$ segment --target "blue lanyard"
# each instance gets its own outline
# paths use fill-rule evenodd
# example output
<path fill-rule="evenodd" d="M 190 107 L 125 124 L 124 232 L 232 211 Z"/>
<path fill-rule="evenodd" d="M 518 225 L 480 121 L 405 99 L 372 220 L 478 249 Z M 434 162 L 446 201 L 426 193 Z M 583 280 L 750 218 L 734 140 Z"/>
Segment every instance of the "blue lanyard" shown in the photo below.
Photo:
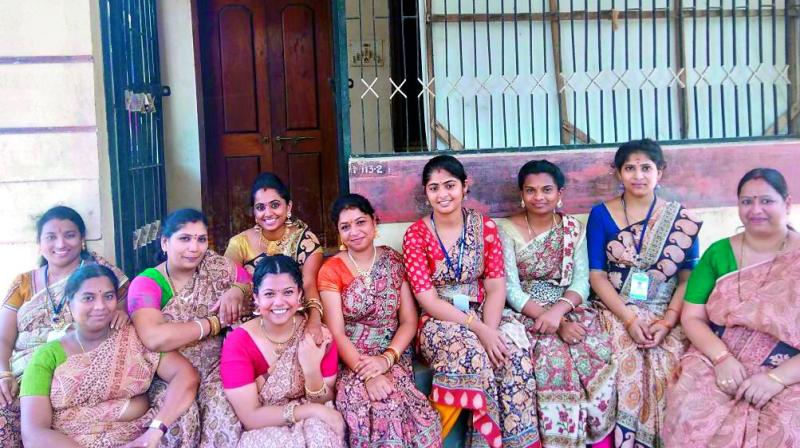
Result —
<path fill-rule="evenodd" d="M 433 229 L 438 241 L 440 248 L 444 255 L 446 264 L 449 270 L 455 270 L 455 279 L 460 281 L 463 267 L 462 263 L 466 236 L 466 228 L 467 224 L 466 219 L 467 219 L 466 215 L 462 211 L 463 223 L 461 239 L 459 246 L 459 254 L 458 263 L 455 269 L 453 268 L 453 264 L 451 259 L 438 233 L 434 219 L 434 215 L 432 212 L 430 216 Z"/>
<path fill-rule="evenodd" d="M 646 218 L 645 218 L 641 235 L 639 241 L 636 246 L 636 254 L 639 255 L 642 247 L 648 225 L 653 213 L 655 205 L 657 201 L 657 195 L 654 194 L 654 198 L 648 211 Z"/>

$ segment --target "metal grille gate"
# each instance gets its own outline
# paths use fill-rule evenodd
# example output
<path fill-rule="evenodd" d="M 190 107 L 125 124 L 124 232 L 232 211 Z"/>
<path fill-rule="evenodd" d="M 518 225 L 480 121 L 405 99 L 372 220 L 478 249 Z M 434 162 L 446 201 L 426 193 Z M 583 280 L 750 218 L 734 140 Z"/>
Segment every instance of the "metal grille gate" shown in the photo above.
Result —
<path fill-rule="evenodd" d="M 166 191 L 163 140 L 162 106 L 161 97 L 169 94 L 167 88 L 161 86 L 160 79 L 157 27 L 156 0 L 100 0 L 106 99 L 114 215 L 116 259 L 119 267 L 131 276 L 152 265 L 160 247 L 158 240 L 160 221 L 166 210 Z"/>

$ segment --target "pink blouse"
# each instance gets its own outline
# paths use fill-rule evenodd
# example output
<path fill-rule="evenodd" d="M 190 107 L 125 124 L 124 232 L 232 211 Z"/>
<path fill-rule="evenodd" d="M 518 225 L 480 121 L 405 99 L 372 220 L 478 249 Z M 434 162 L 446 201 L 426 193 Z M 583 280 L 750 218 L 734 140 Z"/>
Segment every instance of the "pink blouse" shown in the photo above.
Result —
<path fill-rule="evenodd" d="M 224 389 L 231 389 L 254 383 L 257 377 L 267 373 L 269 366 L 266 360 L 249 333 L 240 327 L 229 333 L 224 342 L 220 360 L 220 373 Z M 321 372 L 323 377 L 335 376 L 338 371 L 338 350 L 333 340 L 321 362 Z"/>

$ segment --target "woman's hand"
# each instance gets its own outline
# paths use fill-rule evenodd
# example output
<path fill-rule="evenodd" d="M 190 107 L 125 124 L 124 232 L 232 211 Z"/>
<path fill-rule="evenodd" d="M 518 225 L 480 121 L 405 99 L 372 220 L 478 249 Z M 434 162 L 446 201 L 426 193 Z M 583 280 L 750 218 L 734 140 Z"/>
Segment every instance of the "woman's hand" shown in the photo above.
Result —
<path fill-rule="evenodd" d="M 627 332 L 637 345 L 640 348 L 645 348 L 652 343 L 653 337 L 647 324 L 643 320 L 637 317 L 627 326 Z"/>
<path fill-rule="evenodd" d="M 499 367 L 507 362 L 509 351 L 500 331 L 492 328 L 477 320 L 477 324 L 474 328 L 481 343 L 485 349 L 490 360 L 495 367 Z"/>
<path fill-rule="evenodd" d="M 554 307 L 552 305 L 550 308 L 535 319 L 534 327 L 534 331 L 545 334 L 553 334 L 558 330 L 561 323 L 561 320 L 564 314 Z"/>
<path fill-rule="evenodd" d="M 389 397 L 394 391 L 394 389 L 389 380 L 385 375 L 381 374 L 365 382 L 366 389 L 371 401 L 382 401 Z"/>
<path fill-rule="evenodd" d="M 643 348 L 653 348 L 659 346 L 664 340 L 671 330 L 664 322 L 660 321 L 656 321 L 650 324 L 649 329 L 652 339 L 652 341 L 648 343 L 643 345 Z"/>
<path fill-rule="evenodd" d="M 311 336 L 315 342 L 315 343 L 320 344 L 324 342 L 325 338 L 323 331 L 324 327 L 323 327 L 320 319 L 313 319 L 309 318 L 307 321 L 304 333 Z"/>
<path fill-rule="evenodd" d="M 163 435 L 161 431 L 157 429 L 149 428 L 146 432 L 134 440 L 124 445 L 122 448 L 153 448 L 157 447 Z"/>
<path fill-rule="evenodd" d="M 129 316 L 125 310 L 116 310 L 112 319 L 110 326 L 111 329 L 118 329 L 128 323 L 130 319 Z"/>
<path fill-rule="evenodd" d="M 566 344 L 575 344 L 581 342 L 584 338 L 586 334 L 586 330 L 581 323 L 565 321 L 560 324 L 558 331 L 559 336 Z"/>
<path fill-rule="evenodd" d="M 785 388 L 784 385 L 771 378 L 765 373 L 758 373 L 742 381 L 737 390 L 735 397 L 738 400 L 743 398 L 754 406 L 755 408 L 760 409 Z"/>
<path fill-rule="evenodd" d="M 322 342 L 324 343 L 317 346 L 310 334 L 304 334 L 298 346 L 297 356 L 299 364 L 304 372 L 312 371 L 320 369 L 321 362 L 327 350 L 330 340 Z"/>
<path fill-rule="evenodd" d="M 6 407 L 10 405 L 16 399 L 19 388 L 19 384 L 14 376 L 0 379 L 0 407 Z"/>
<path fill-rule="evenodd" d="M 744 381 L 747 375 L 746 371 L 740 362 L 733 356 L 729 357 L 714 367 L 716 378 L 716 384 L 722 391 L 731 396 L 738 395 L 737 392 Z"/>
<path fill-rule="evenodd" d="M 364 381 L 368 378 L 372 378 L 385 373 L 390 369 L 387 360 L 381 356 L 366 356 L 362 355 L 355 367 L 355 372 L 360 380 Z"/>
<path fill-rule="evenodd" d="M 239 320 L 240 316 L 244 313 L 244 295 L 242 291 L 235 287 L 231 287 L 222 294 L 218 300 L 210 309 L 210 313 L 217 313 L 222 326 L 227 326 Z"/>
<path fill-rule="evenodd" d="M 303 406 L 313 406 L 312 411 L 313 416 L 321 420 L 335 431 L 340 438 L 344 438 L 345 432 L 345 422 L 340 412 L 330 407 L 321 404 L 309 403 Z"/>

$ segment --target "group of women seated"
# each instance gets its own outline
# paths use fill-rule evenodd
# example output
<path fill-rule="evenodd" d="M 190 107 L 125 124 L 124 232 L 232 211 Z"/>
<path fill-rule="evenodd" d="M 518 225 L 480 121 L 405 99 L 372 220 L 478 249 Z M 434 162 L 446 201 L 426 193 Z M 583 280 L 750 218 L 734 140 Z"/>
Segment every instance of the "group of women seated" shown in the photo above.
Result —
<path fill-rule="evenodd" d="M 422 171 L 422 184 L 431 212 L 410 226 L 403 237 L 403 253 L 375 244 L 378 219 L 369 199 L 352 193 L 338 198 L 330 214 L 341 239 L 340 251 L 324 261 L 321 245 L 307 225 L 292 216 L 292 202 L 286 186 L 273 173 L 259 175 L 251 191 L 254 226 L 231 239 L 223 257 L 209 249 L 207 220 L 198 210 L 177 210 L 164 219 L 160 243 L 164 260 L 130 280 L 102 258 L 85 250 L 86 225 L 74 210 L 59 205 L 46 212 L 36 224 L 42 266 L 16 277 L 0 311 L 0 438 L 3 446 L 158 447 L 439 447 L 462 413 L 469 412 L 465 445 L 499 447 L 771 447 L 800 445 L 800 237 L 789 223 L 790 199 L 784 177 L 775 169 L 761 168 L 748 171 L 738 184 L 738 208 L 744 231 L 715 243 L 700 257 L 697 237 L 702 223 L 679 203 L 661 197 L 658 186 L 666 165 L 660 146 L 645 139 L 621 145 L 613 162 L 621 192 L 590 210 L 588 225 L 561 211 L 566 195 L 564 173 L 545 159 L 528 162 L 518 171 L 519 213 L 496 221 L 463 205 L 472 184 L 458 159 L 444 154 L 431 158 Z M 434 377 L 428 398 L 415 387 L 412 358 L 430 368 Z"/>

